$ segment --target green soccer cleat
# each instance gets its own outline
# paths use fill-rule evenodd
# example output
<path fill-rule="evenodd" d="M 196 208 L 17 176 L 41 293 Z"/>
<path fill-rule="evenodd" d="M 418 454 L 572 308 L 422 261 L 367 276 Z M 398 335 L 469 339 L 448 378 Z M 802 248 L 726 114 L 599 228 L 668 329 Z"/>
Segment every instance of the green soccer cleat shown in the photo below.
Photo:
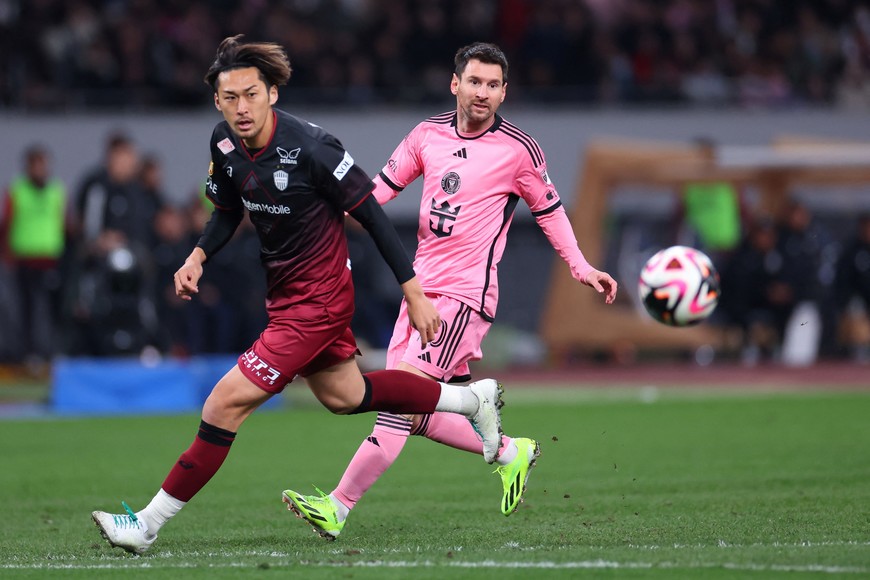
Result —
<path fill-rule="evenodd" d="M 539 444 L 534 440 L 526 438 L 515 438 L 514 442 L 518 448 L 518 454 L 511 463 L 499 467 L 494 471 L 501 476 L 503 487 L 503 498 L 501 508 L 504 515 L 509 516 L 517 510 L 519 504 L 522 503 L 530 471 L 536 464 L 537 459 L 541 453 Z"/>
<path fill-rule="evenodd" d="M 299 517 L 307 521 L 312 527 L 314 531 L 324 538 L 331 541 L 338 537 L 345 524 L 345 520 L 339 521 L 338 511 L 329 496 L 316 487 L 315 488 L 321 497 L 311 495 L 307 496 L 288 489 L 283 491 L 282 500 L 287 506 L 289 510 L 293 512 Z"/>

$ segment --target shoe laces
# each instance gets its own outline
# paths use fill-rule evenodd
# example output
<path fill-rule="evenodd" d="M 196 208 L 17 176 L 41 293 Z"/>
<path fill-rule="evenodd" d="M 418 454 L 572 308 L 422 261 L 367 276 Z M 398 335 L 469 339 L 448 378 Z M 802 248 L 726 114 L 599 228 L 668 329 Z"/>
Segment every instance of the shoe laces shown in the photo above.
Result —
<path fill-rule="evenodd" d="M 122 500 L 122 505 L 126 512 L 126 514 L 114 514 L 112 515 L 115 526 L 121 528 L 140 528 L 138 518 L 131 508 Z"/>
<path fill-rule="evenodd" d="M 317 486 L 313 486 L 315 490 L 319 493 L 321 499 L 329 499 L 329 496 L 319 488 Z"/>

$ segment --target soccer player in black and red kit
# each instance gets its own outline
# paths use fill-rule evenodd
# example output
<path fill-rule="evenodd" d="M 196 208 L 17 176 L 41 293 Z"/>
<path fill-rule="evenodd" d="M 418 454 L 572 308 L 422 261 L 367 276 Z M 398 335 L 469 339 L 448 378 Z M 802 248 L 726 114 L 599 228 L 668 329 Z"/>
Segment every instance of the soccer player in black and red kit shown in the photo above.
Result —
<path fill-rule="evenodd" d="M 283 48 L 273 43 L 244 43 L 239 36 L 224 39 L 204 80 L 214 89 L 215 106 L 226 119 L 213 130 L 207 194 L 216 208 L 198 243 L 175 276 L 176 293 L 183 299 L 192 300 L 208 259 L 230 240 L 246 210 L 260 237 L 262 262 L 267 276 L 266 305 L 269 321 L 261 336 L 215 386 L 204 404 L 198 434 L 170 471 L 157 494 L 145 508 L 136 513 L 124 504 L 126 514 L 93 511 L 92 518 L 110 544 L 138 554 L 151 547 L 160 529 L 218 472 L 242 423 L 258 407 L 300 375 L 321 403 L 334 413 L 345 414 L 378 411 L 405 413 L 456 412 L 467 416 L 481 433 L 489 464 L 494 460 L 501 441 L 499 384 L 490 378 L 466 387 L 448 385 L 402 371 L 390 370 L 362 374 L 356 363 L 357 347 L 350 329 L 354 297 L 343 220 L 346 211 L 367 229 L 402 287 L 412 326 L 420 332 L 423 343 L 433 340 L 441 322 L 437 312 L 423 292 L 397 234 L 373 196 L 373 183 L 336 138 L 315 125 L 275 108 L 279 85 L 286 84 L 292 70 Z"/>

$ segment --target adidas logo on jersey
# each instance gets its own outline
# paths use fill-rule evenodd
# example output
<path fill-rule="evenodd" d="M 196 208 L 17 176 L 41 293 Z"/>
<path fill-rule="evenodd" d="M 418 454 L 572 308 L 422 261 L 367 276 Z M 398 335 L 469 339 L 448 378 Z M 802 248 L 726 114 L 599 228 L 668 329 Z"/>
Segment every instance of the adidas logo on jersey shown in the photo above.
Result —
<path fill-rule="evenodd" d="M 464 147 L 454 153 L 451 155 L 461 158 L 465 159 L 467 158 L 466 147 L 465 149 Z"/>

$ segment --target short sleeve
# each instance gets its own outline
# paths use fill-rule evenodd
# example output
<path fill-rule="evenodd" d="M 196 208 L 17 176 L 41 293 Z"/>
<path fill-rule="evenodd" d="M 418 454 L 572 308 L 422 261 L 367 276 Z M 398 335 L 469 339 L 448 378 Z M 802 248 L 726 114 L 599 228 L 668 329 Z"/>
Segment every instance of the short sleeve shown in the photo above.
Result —
<path fill-rule="evenodd" d="M 381 175 L 389 186 L 396 191 L 400 191 L 419 177 L 422 173 L 422 164 L 418 146 L 420 135 L 422 131 L 422 125 L 418 125 L 405 137 L 392 154 L 389 160 L 382 170 Z"/>
<path fill-rule="evenodd" d="M 324 132 L 324 136 L 320 138 L 311 160 L 311 170 L 313 183 L 317 191 L 342 210 L 347 211 L 357 206 L 373 189 L 374 185 L 368 174 L 357 165 L 350 154 L 335 137 Z"/>

